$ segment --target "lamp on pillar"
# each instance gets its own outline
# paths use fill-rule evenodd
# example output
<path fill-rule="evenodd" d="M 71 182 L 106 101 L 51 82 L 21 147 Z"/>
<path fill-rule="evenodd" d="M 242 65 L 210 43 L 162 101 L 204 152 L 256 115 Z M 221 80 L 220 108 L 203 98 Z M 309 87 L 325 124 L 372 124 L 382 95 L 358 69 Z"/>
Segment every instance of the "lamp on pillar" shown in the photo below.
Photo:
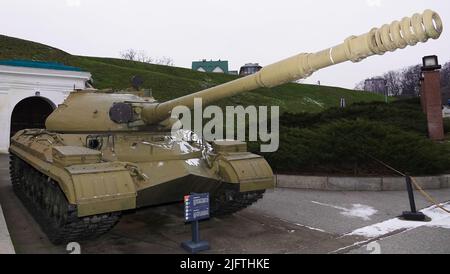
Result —
<path fill-rule="evenodd" d="M 441 69 L 441 65 L 439 65 L 438 61 L 438 57 L 435 55 L 429 55 L 431 56 L 427 56 L 423 57 L 423 62 L 422 71 L 433 71 Z"/>
<path fill-rule="evenodd" d="M 443 120 L 442 111 L 442 103 L 440 87 L 440 71 L 441 67 L 438 62 L 438 57 L 434 55 L 423 57 L 423 65 L 421 69 L 423 75 L 421 78 L 421 95 L 421 100 L 423 109 L 426 114 L 427 118 L 428 130 L 429 138 L 433 140 L 443 140 L 444 138 Z"/>

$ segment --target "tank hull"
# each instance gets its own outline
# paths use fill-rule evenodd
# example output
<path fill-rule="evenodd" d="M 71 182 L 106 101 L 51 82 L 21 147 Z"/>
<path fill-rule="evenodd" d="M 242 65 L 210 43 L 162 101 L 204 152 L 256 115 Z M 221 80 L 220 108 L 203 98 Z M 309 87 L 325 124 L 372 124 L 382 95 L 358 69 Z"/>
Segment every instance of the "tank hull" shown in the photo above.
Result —
<path fill-rule="evenodd" d="M 274 177 L 269 165 L 262 157 L 245 151 L 207 154 L 206 150 L 211 148 L 202 144 L 173 139 L 170 135 L 154 134 L 118 133 L 95 136 L 99 141 L 102 137 L 102 147 L 88 148 L 93 136 L 88 134 L 60 134 L 36 129 L 20 131 L 12 138 L 10 153 L 25 161 L 36 170 L 57 183 L 70 205 L 76 205 L 79 217 L 164 204 L 182 201 L 184 195 L 194 192 L 208 192 L 215 196 L 222 188 L 232 189 L 236 192 L 245 192 L 260 191 L 274 187 Z M 207 159 L 214 156 L 214 160 Z"/>

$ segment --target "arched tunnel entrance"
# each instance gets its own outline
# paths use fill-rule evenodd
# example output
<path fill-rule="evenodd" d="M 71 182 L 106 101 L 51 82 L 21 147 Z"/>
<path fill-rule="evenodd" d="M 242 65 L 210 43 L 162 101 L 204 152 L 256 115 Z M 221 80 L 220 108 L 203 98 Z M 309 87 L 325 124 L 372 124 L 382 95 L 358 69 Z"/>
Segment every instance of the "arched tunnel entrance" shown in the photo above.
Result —
<path fill-rule="evenodd" d="M 14 107 L 11 118 L 11 125 L 10 136 L 14 135 L 17 131 L 28 128 L 44 128 L 46 119 L 54 109 L 54 106 L 52 102 L 45 98 L 37 96 L 29 97 L 22 100 Z"/>

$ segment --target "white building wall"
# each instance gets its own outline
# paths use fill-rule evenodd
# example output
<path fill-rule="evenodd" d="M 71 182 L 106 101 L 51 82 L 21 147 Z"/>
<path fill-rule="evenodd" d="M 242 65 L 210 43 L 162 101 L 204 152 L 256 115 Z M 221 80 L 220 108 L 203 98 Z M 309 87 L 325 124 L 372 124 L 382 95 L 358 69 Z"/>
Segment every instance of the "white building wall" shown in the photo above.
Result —
<path fill-rule="evenodd" d="M 26 98 L 34 96 L 39 96 L 45 98 L 55 106 L 60 105 L 72 90 L 76 89 L 81 89 L 85 88 L 85 82 L 91 78 L 91 74 L 87 72 L 56 70 L 9 66 L 0 66 L 0 153 L 7 153 L 9 146 L 11 119 L 11 115 L 14 108 L 20 101 Z"/>
<path fill-rule="evenodd" d="M 213 72 L 216 73 L 224 73 L 224 71 L 219 67 L 215 67 L 217 68 L 214 68 Z"/>

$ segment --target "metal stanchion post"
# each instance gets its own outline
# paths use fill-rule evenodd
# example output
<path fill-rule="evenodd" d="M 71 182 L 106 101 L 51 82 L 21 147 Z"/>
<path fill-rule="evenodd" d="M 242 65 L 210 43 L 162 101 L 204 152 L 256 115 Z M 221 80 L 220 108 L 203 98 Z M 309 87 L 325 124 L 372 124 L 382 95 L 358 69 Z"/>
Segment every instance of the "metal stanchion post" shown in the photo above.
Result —
<path fill-rule="evenodd" d="M 426 219 L 426 215 L 425 215 L 421 212 L 417 212 L 414 195 L 412 183 L 411 178 L 408 174 L 405 178 L 406 178 L 406 184 L 409 200 L 411 211 L 404 211 L 401 217 L 406 220 L 415 221 L 425 221 Z"/>

